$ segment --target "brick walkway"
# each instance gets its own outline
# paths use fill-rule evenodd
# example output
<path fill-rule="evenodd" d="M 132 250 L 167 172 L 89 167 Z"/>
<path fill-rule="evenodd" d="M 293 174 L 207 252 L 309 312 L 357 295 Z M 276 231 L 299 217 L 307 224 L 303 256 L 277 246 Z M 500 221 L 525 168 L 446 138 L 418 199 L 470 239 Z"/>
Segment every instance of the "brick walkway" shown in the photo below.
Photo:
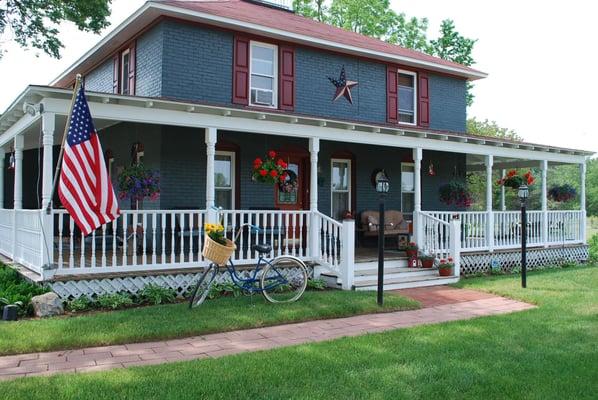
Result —
<path fill-rule="evenodd" d="M 514 312 L 533 308 L 533 305 L 483 293 L 443 287 L 400 290 L 401 294 L 423 301 L 424 308 L 418 310 L 365 315 L 336 319 L 315 321 L 205 335 L 175 340 L 99 347 L 65 351 L 26 354 L 0 357 L 0 381 L 19 377 L 71 372 L 88 372 L 195 359 L 210 358 L 250 351 L 264 350 L 298 344 L 328 340 L 343 337 L 410 327 L 425 324 L 430 324 Z"/>

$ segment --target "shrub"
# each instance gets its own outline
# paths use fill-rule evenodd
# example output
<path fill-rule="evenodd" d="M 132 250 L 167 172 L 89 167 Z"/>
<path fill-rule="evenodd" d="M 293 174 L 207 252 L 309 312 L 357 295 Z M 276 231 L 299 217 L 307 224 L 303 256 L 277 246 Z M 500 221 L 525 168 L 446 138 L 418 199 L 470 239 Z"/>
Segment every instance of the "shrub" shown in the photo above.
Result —
<path fill-rule="evenodd" d="M 325 290 L 327 286 L 325 280 L 320 278 L 316 278 L 318 279 L 308 279 L 307 284 L 307 288 L 310 290 Z"/>
<path fill-rule="evenodd" d="M 124 308 L 133 305 L 133 301 L 131 297 L 128 293 L 115 293 L 113 294 L 105 294 L 97 297 L 96 301 L 97 305 L 101 308 L 109 309 L 113 309 Z"/>
<path fill-rule="evenodd" d="M 598 234 L 594 234 L 589 241 L 589 261 L 592 262 L 598 262 Z"/>
<path fill-rule="evenodd" d="M 173 289 L 167 288 L 154 284 L 146 284 L 139 294 L 139 298 L 141 302 L 146 303 L 157 305 L 164 303 L 171 303 L 175 301 L 176 297 L 176 293 Z"/>
<path fill-rule="evenodd" d="M 78 298 L 73 300 L 72 300 L 67 303 L 67 309 L 72 312 L 80 312 L 87 311 L 93 308 L 94 306 L 94 302 L 87 297 L 86 296 L 82 296 Z"/>
<path fill-rule="evenodd" d="M 208 298 L 212 299 L 217 298 L 223 296 L 228 296 L 233 295 L 231 296 L 237 297 L 242 294 L 242 289 L 232 282 L 223 282 L 221 283 L 215 283 L 211 286 L 209 291 Z"/>
<path fill-rule="evenodd" d="M 13 304 L 19 302 L 23 305 L 19 307 L 18 313 L 20 317 L 33 315 L 33 308 L 31 304 L 31 298 L 38 295 L 48 292 L 50 290 L 24 280 L 15 270 L 0 264 L 0 298 L 6 300 L 2 303 Z M 0 312 L 2 312 L 5 304 L 0 304 Z"/>

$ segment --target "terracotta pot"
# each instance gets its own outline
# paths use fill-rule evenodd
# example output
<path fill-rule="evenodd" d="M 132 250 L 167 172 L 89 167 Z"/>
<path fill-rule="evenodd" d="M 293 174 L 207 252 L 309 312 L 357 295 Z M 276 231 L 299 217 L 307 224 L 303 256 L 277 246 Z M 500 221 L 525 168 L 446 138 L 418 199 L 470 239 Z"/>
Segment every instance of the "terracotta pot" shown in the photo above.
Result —
<path fill-rule="evenodd" d="M 405 250 L 406 252 L 407 257 L 411 258 L 413 257 L 417 257 L 418 251 L 419 250 Z"/>
<path fill-rule="evenodd" d="M 423 268 L 432 268 L 434 264 L 434 259 L 421 259 L 421 263 Z"/>
<path fill-rule="evenodd" d="M 439 275 L 442 276 L 452 276 L 453 270 L 453 268 L 440 268 L 439 271 Z"/>

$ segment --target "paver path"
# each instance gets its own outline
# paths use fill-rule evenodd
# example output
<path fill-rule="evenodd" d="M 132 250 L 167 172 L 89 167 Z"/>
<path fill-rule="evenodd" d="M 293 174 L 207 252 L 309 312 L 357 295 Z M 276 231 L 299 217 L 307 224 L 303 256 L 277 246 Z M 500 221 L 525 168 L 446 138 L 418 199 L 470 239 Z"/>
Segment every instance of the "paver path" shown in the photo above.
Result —
<path fill-rule="evenodd" d="M 0 381 L 19 377 L 71 372 L 84 372 L 105 370 L 135 366 L 222 356 L 244 352 L 262 350 L 298 344 L 321 341 L 343 337 L 410 327 L 423 324 L 430 324 L 519 311 L 536 307 L 529 304 L 501 297 L 476 292 L 443 287 L 432 290 L 427 288 L 403 290 L 402 294 L 415 298 L 423 302 L 426 307 L 418 310 L 364 315 L 326 320 L 321 320 L 205 335 L 174 340 L 98 347 L 64 351 L 25 354 L 0 357 Z"/>

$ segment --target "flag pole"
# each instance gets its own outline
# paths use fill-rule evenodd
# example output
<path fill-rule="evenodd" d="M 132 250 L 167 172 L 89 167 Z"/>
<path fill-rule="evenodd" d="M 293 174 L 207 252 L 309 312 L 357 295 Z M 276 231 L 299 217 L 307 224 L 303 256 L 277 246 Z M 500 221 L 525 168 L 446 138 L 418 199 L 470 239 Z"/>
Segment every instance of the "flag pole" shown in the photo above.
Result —
<path fill-rule="evenodd" d="M 50 215 L 51 213 L 54 195 L 60 174 L 61 167 L 64 151 L 64 147 L 68 136 L 68 132 L 71 120 L 73 108 L 75 103 L 77 94 L 81 86 L 82 77 L 81 74 L 77 74 L 76 77 L 75 85 L 67 117 L 66 123 L 63 134 L 60 151 L 56 168 L 53 180 L 52 188 L 46 210 L 46 214 Z"/>

